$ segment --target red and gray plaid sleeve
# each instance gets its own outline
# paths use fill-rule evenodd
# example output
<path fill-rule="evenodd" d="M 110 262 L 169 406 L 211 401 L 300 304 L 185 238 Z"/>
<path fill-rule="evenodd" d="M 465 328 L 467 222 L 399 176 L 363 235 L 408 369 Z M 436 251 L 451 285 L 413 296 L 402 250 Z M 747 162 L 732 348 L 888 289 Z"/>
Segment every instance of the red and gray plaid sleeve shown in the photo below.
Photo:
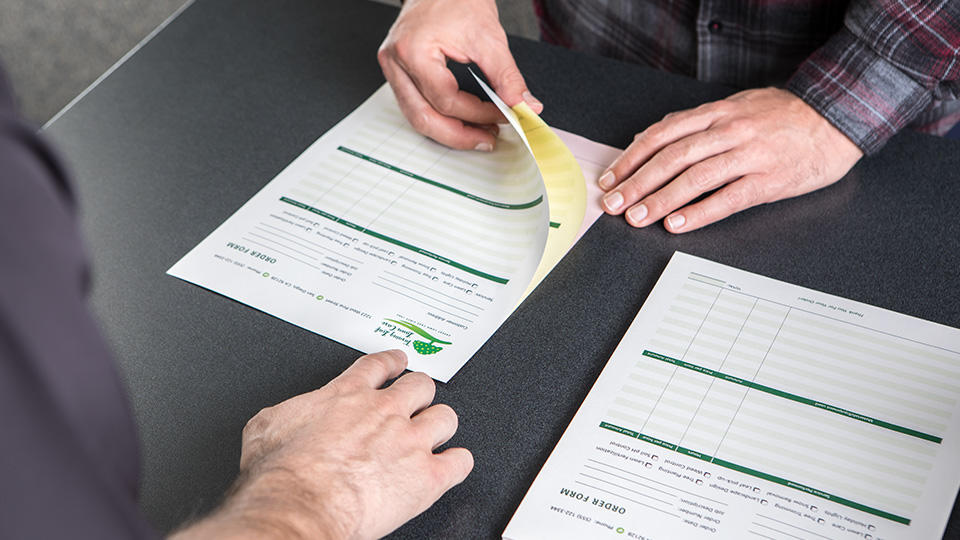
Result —
<path fill-rule="evenodd" d="M 844 28 L 805 61 L 787 83 L 787 88 L 812 106 L 869 155 L 879 150 L 891 136 L 908 124 L 936 100 L 960 97 L 960 0 L 909 1 L 905 0 L 854 0 L 847 11 Z"/>

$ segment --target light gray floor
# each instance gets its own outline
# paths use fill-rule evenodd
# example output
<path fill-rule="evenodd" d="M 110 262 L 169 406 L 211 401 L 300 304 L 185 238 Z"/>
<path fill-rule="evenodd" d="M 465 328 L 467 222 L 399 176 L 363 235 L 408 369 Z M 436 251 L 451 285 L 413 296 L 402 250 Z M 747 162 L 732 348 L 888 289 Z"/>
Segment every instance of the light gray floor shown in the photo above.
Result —
<path fill-rule="evenodd" d="M 22 112 L 30 120 L 39 126 L 49 119 L 183 4 L 187 0 L 0 0 L 0 59 L 12 81 Z M 500 0 L 501 18 L 508 32 L 535 38 L 537 33 L 530 0 Z"/>
<path fill-rule="evenodd" d="M 23 112 L 31 121 L 39 124 L 50 118 L 182 4 L 186 0 L 0 0 L 0 56 L 11 78 Z"/>

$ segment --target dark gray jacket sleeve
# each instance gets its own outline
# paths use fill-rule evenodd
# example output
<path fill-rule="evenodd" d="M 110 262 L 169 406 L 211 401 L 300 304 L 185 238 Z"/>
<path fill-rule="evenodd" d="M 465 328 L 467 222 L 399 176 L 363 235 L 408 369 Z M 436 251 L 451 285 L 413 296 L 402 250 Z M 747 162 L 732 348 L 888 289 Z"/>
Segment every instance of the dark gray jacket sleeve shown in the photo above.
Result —
<path fill-rule="evenodd" d="M 9 88 L 0 70 L 0 410 L 3 416 L 0 440 L 0 538 L 60 538 L 83 539 L 145 538 L 155 536 L 141 515 L 136 502 L 139 467 L 137 442 L 128 403 L 110 354 L 90 314 L 85 297 L 88 282 L 87 265 L 81 245 L 71 192 L 63 170 L 47 145 L 16 116 Z"/>

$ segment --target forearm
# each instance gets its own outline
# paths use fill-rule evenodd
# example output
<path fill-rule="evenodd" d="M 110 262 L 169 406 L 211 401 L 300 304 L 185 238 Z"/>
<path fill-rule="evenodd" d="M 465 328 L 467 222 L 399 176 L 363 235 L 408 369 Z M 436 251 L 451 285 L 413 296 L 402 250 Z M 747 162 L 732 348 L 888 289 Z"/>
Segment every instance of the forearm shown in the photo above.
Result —
<path fill-rule="evenodd" d="M 943 3 L 922 2 L 912 7 L 881 0 L 859 0 L 852 3 L 846 15 L 844 28 L 807 59 L 788 82 L 787 88 L 810 105 L 868 154 L 876 152 L 894 135 L 951 88 L 956 88 L 960 70 L 955 51 L 960 47 L 960 32 L 956 29 L 960 16 L 960 0 Z"/>
<path fill-rule="evenodd" d="M 330 513 L 322 498 L 302 486 L 294 472 L 285 470 L 273 470 L 268 472 L 242 473 L 227 494 L 223 503 L 209 515 L 185 526 L 171 536 L 171 540 L 214 539 L 228 538 L 233 539 L 307 539 L 330 540 L 350 537 L 350 533 Z"/>

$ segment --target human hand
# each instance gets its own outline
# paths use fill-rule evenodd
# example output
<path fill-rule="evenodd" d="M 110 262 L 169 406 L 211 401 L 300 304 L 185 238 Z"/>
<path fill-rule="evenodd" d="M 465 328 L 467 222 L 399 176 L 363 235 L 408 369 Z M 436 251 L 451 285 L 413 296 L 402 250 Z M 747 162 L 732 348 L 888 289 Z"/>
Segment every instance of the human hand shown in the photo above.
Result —
<path fill-rule="evenodd" d="M 745 90 L 723 100 L 705 104 L 693 109 L 672 113 L 637 135 L 632 143 L 597 181 L 608 192 L 601 202 L 606 213 L 617 215 L 625 212 L 627 222 L 634 227 L 645 227 L 663 218 L 667 231 L 674 233 L 689 232 L 753 206 L 804 194 L 835 183 L 864 155 L 854 143 L 805 102 L 790 92 L 774 88 Z M 694 199 L 712 190 L 716 191 L 698 202 L 690 204 Z"/>
<path fill-rule="evenodd" d="M 471 453 L 463 448 L 451 448 L 437 454 L 432 451 L 451 438 L 457 428 L 457 416 L 451 408 L 441 404 L 430 406 L 435 394 L 435 384 L 425 373 L 406 373 L 386 389 L 379 389 L 389 379 L 399 376 L 406 366 L 406 355 L 400 351 L 387 351 L 362 357 L 326 386 L 264 409 L 252 418 L 243 430 L 240 476 L 221 508 L 208 518 L 181 532 L 182 538 L 380 538 L 431 506 L 444 492 L 463 481 L 474 465 Z"/>
<path fill-rule="evenodd" d="M 378 52 L 378 60 L 405 116 L 417 131 L 452 148 L 491 151 L 496 143 L 497 123 L 505 121 L 496 106 L 459 89 L 456 79 L 447 67 L 447 58 L 463 64 L 475 62 L 485 74 L 496 92 L 510 107 L 524 101 L 537 113 L 542 112 L 543 105 L 531 95 L 509 49 L 505 33 L 499 22 L 496 5 L 493 0 L 407 0 Z"/>

